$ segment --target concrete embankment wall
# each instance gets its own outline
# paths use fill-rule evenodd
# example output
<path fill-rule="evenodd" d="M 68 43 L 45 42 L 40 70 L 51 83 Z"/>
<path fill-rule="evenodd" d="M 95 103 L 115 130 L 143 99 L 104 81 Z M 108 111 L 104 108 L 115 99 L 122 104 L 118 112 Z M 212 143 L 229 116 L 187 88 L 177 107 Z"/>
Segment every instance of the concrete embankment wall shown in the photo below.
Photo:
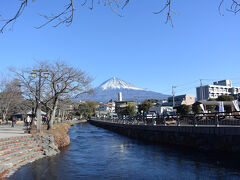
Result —
<path fill-rule="evenodd" d="M 240 127 L 209 127 L 199 126 L 195 127 L 191 126 L 152 126 L 124 124 L 119 124 L 115 123 L 92 120 L 88 121 L 94 125 L 129 137 L 137 139 L 142 140 L 165 144 L 176 145 L 192 148 L 213 151 L 238 152 L 240 152 Z"/>

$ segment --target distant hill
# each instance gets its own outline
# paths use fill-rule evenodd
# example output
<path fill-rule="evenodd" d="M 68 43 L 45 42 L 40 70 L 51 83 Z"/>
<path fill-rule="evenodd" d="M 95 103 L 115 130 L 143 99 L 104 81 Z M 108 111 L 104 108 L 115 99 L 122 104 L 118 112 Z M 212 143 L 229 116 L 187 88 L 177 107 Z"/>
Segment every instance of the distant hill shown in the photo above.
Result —
<path fill-rule="evenodd" d="M 77 99 L 80 100 L 84 100 L 84 101 L 88 100 L 100 102 L 107 102 L 112 99 L 113 101 L 118 99 L 118 92 L 122 92 L 123 100 L 132 100 L 140 102 L 145 100 L 146 99 L 157 99 L 162 100 L 160 99 L 165 99 L 170 96 L 161 93 L 155 92 L 140 88 L 138 88 L 126 82 L 114 77 L 106 81 L 99 86 L 94 89 L 94 94 L 92 95 L 82 95 Z"/>

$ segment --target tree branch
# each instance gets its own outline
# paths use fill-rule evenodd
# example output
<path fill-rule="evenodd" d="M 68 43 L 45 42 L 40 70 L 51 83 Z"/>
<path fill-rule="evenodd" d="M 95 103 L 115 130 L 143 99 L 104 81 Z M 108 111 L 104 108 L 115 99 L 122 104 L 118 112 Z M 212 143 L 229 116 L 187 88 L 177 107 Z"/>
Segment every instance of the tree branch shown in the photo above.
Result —
<path fill-rule="evenodd" d="M 73 21 L 74 13 L 75 10 L 73 1 L 75 0 L 69 0 L 70 2 L 69 4 L 65 6 L 66 8 L 60 13 L 56 15 L 49 16 L 45 15 L 40 15 L 43 17 L 47 20 L 45 23 L 35 28 L 39 29 L 45 26 L 54 21 L 58 21 L 58 23 L 57 23 L 52 27 L 56 27 L 60 25 L 61 24 L 67 24 L 68 26 L 71 25 L 72 21 Z M 62 19 L 61 17 L 65 15 L 68 15 Z"/>
<path fill-rule="evenodd" d="M 170 22 L 172 27 L 173 27 L 172 14 L 172 13 L 177 14 L 172 10 L 171 6 L 172 8 L 171 4 L 172 6 L 171 2 L 172 4 L 172 0 L 167 0 L 165 4 L 162 9 L 159 10 L 161 11 L 156 12 L 152 12 L 155 14 L 160 14 L 164 12 L 166 9 L 167 11 L 167 15 L 165 23 L 167 24 L 170 20 Z"/>
<path fill-rule="evenodd" d="M 219 5 L 218 10 L 220 14 L 220 15 L 224 16 L 223 15 L 221 12 L 222 7 L 225 1 L 226 2 L 232 2 L 228 5 L 226 5 L 230 7 L 226 9 L 226 10 L 235 14 L 239 13 L 240 9 L 240 4 L 239 0 L 227 0 L 227 1 L 225 0 L 221 0 L 220 4 Z"/>
<path fill-rule="evenodd" d="M 6 21 L 2 27 L 1 26 L 0 32 L 3 33 L 4 29 L 12 22 L 17 20 L 17 19 L 23 12 L 26 6 L 27 6 L 28 0 L 23 0 L 22 3 L 21 3 L 19 8 L 18 9 L 17 13 L 11 18 L 7 20 L 2 20 L 5 21 Z"/>
<path fill-rule="evenodd" d="M 39 15 L 46 19 L 46 22 L 35 28 L 39 29 L 49 24 L 50 23 L 56 23 L 52 26 L 54 27 L 58 27 L 60 25 L 64 24 L 68 26 L 72 24 L 74 16 L 75 10 L 74 0 L 67 0 L 68 4 L 64 6 L 64 9 L 58 13 L 54 15 Z M 129 4 L 130 0 L 82 0 L 82 2 L 79 6 L 84 6 L 89 5 L 89 9 L 93 11 L 94 5 L 94 3 L 100 4 L 102 2 L 104 6 L 108 5 L 114 13 L 121 17 L 123 16 L 119 13 L 119 10 L 122 10 Z M 223 7 L 229 7 L 226 10 L 235 14 L 239 13 L 240 11 L 240 0 L 220 0 L 220 2 L 218 8 L 219 14 L 223 16 L 223 13 L 221 12 Z M 8 25 L 15 22 L 22 14 L 29 1 L 30 0 L 20 0 L 21 2 L 14 16 L 8 19 L 3 19 L 4 24 L 0 27 L 0 31 L 2 34 L 5 29 L 6 29 Z M 173 10 L 172 6 L 173 0 L 160 0 L 165 3 L 163 7 L 158 12 L 154 12 L 154 14 L 161 14 L 166 11 L 166 19 L 165 23 L 166 23 L 170 22 L 173 27 L 172 14 L 176 14 Z"/>

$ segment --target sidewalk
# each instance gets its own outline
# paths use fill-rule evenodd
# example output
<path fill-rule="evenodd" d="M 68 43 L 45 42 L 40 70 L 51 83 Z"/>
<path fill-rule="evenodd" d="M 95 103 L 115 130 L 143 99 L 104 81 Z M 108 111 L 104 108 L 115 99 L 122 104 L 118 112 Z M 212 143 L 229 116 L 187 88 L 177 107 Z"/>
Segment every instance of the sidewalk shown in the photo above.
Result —
<path fill-rule="evenodd" d="M 24 133 L 23 127 L 24 129 L 23 125 L 16 125 L 13 127 L 12 128 L 10 124 L 8 125 L 0 125 L 0 138 L 3 138 L 16 137 L 28 135 L 29 134 Z"/>

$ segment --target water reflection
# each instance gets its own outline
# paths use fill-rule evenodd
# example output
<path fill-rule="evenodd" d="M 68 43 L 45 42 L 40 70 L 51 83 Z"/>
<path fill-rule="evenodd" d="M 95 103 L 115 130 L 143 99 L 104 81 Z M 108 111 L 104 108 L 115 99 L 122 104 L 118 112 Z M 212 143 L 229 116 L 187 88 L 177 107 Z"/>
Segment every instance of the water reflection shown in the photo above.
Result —
<path fill-rule="evenodd" d="M 61 153 L 55 157 L 47 158 L 37 161 L 22 168 L 9 179 L 15 180 L 41 180 L 45 179 L 54 180 L 94 179 L 165 179 L 169 180 L 181 179 L 185 180 L 214 179 L 240 179 L 240 170 L 239 168 L 240 156 L 235 154 L 220 154 L 194 151 L 173 147 L 156 145 L 131 139 L 100 128 L 95 127 L 89 124 L 80 124 L 71 128 L 70 132 L 71 140 L 71 145 L 63 149 Z"/>

